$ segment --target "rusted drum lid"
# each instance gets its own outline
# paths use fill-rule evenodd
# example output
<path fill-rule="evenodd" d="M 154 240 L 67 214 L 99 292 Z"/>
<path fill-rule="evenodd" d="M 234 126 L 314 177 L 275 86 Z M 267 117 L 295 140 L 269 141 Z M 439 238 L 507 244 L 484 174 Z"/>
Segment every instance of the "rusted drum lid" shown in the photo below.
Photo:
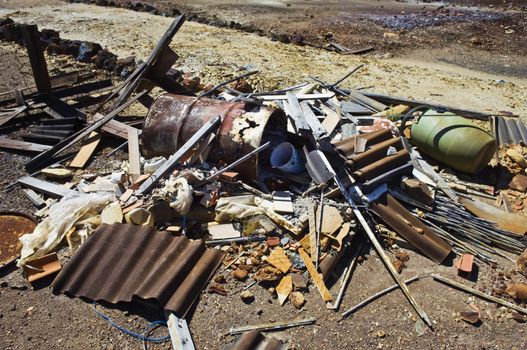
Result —
<path fill-rule="evenodd" d="M 22 235 L 33 232 L 37 225 L 36 221 L 28 215 L 17 212 L 12 212 L 0 211 L 0 267 L 1 267 L 15 260 L 20 254 L 22 245 L 19 239 Z"/>

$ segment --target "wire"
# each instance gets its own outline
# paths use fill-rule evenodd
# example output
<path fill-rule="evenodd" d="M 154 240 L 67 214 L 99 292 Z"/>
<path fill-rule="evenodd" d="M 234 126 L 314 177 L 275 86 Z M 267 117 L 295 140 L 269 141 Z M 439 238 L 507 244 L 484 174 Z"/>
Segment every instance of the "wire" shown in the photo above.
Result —
<path fill-rule="evenodd" d="M 95 301 L 93 303 L 93 307 L 98 316 L 99 316 L 104 320 L 108 322 L 108 323 L 122 332 L 130 336 L 143 341 L 146 342 L 160 343 L 168 341 L 170 339 L 170 335 L 162 337 L 150 337 L 143 335 L 145 332 L 149 333 L 152 327 L 162 325 L 167 326 L 166 322 L 162 320 L 155 321 L 151 323 L 146 327 L 144 333 L 140 334 L 125 328 L 119 325 L 108 316 L 99 311 L 96 307 L 97 305 Z"/>

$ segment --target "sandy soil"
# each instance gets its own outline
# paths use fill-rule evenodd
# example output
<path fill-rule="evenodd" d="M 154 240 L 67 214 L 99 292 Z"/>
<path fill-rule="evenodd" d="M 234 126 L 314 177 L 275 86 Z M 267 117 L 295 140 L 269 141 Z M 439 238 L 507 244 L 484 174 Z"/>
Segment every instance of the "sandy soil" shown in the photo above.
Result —
<path fill-rule="evenodd" d="M 439 348 L 448 349 L 519 349 L 527 347 L 525 340 L 526 325 L 515 322 L 505 310 L 429 280 L 416 281 L 410 288 L 434 322 L 434 333 L 428 330 L 420 337 L 415 331 L 417 317 L 403 295 L 396 291 L 359 311 L 349 319 L 339 322 L 339 314 L 327 310 L 313 284 L 306 295 L 307 305 L 299 311 L 289 303 L 281 307 L 268 290 L 259 286 L 251 287 L 256 300 L 247 306 L 235 291 L 247 283 L 237 282 L 228 275 L 226 289 L 233 294 L 226 297 L 204 292 L 190 318 L 190 328 L 198 349 L 216 349 L 236 339 L 225 334 L 230 327 L 316 316 L 317 324 L 272 334 L 288 343 L 290 349 L 346 349 L 350 348 L 417 349 Z M 508 110 L 527 116 L 526 93 L 527 79 L 472 71 L 445 63 L 427 63 L 418 59 L 385 59 L 345 56 L 309 48 L 281 44 L 260 36 L 188 22 L 178 33 L 172 45 L 181 57 L 181 68 L 202 76 L 204 80 L 216 83 L 231 75 L 239 74 L 241 69 L 258 69 L 262 72 L 250 81 L 260 89 L 274 88 L 309 80 L 309 76 L 318 76 L 327 81 L 335 80 L 360 63 L 366 63 L 366 67 L 351 78 L 345 86 L 372 86 L 371 90 L 486 111 Z M 77 349 L 140 349 L 142 343 L 122 334 L 97 317 L 90 303 L 61 296 L 53 296 L 47 288 L 32 289 L 22 278 L 19 271 L 3 270 L 0 275 L 0 334 L 4 335 L 5 349 L 50 348 Z M 9 14 L 17 21 L 38 24 L 40 28 L 56 29 L 66 38 L 96 41 L 123 57 L 130 55 L 144 58 L 167 27 L 171 19 L 125 10 L 79 5 L 14 9 L 0 9 L 0 15 Z M 373 253 L 357 268 L 341 308 L 346 309 L 379 290 L 393 283 L 377 257 Z M 161 318 L 160 312 L 122 306 L 118 308 L 102 308 L 106 312 L 119 323 L 140 333 L 151 320 Z M 452 265 L 439 266 L 411 251 L 408 268 L 403 271 L 403 277 L 408 278 L 419 273 L 436 272 L 457 279 Z M 485 289 L 492 288 L 498 272 L 509 272 L 513 267 L 513 262 L 501 260 L 499 270 L 483 265 L 479 267 L 477 283 L 469 281 L 463 283 Z M 474 327 L 460 320 L 458 313 L 467 310 L 471 301 L 481 309 L 482 324 Z M 86 171 L 93 171 L 109 161 L 117 161 L 123 153 L 117 153 L 114 160 L 99 156 Z M 3 180 L 7 183 L 21 175 L 18 171 L 5 172 Z M 4 155 L 2 161 L 21 165 L 26 158 L 11 159 Z M 31 210 L 23 203 L 15 204 L 5 203 L 10 207 Z M 170 348 L 169 342 L 162 345 L 149 345 L 150 349 Z M 339 290 L 337 283 L 331 290 L 334 294 Z M 166 330 L 158 330 L 155 336 L 160 336 Z"/>
<path fill-rule="evenodd" d="M 343 86 L 365 87 L 378 92 L 410 97 L 484 111 L 508 110 L 516 114 L 527 115 L 527 108 L 525 104 L 527 79 L 523 77 L 517 77 L 478 72 L 441 62 L 431 63 L 416 59 L 382 59 L 342 55 L 307 47 L 301 47 L 273 42 L 266 38 L 227 29 L 217 28 L 187 21 L 171 44 L 181 57 L 181 69 L 192 72 L 203 77 L 204 81 L 218 82 L 229 76 L 240 73 L 241 69 L 259 69 L 261 73 L 250 81 L 260 89 L 267 89 L 310 81 L 309 76 L 316 76 L 326 81 L 333 81 L 361 63 L 367 63 L 365 67 L 346 82 Z M 46 6 L 30 9 L 0 10 L 0 15 L 11 15 L 16 21 L 36 23 L 42 28 L 50 28 L 61 31 L 62 37 L 99 42 L 120 56 L 134 55 L 144 59 L 171 21 L 167 18 L 120 9 L 71 4 L 66 6 Z"/>

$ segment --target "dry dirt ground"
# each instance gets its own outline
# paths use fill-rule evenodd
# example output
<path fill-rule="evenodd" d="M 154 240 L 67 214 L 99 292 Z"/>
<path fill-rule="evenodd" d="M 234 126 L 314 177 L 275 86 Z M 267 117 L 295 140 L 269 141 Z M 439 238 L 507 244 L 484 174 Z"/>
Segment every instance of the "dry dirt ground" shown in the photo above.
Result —
<path fill-rule="evenodd" d="M 427 330 L 420 336 L 416 331 L 416 315 L 401 293 L 396 291 L 356 312 L 351 318 L 339 322 L 339 314 L 326 310 L 315 287 L 311 284 L 305 308 L 298 310 L 288 303 L 282 307 L 266 288 L 257 285 L 250 288 L 256 298 L 252 304 L 243 304 L 236 290 L 245 285 L 227 276 L 229 296 L 203 293 L 190 319 L 190 328 L 198 349 L 215 349 L 234 341 L 235 337 L 223 336 L 230 327 L 316 316 L 317 325 L 301 327 L 272 334 L 295 349 L 345 349 L 349 348 L 418 349 L 438 348 L 447 349 L 522 349 L 527 347 L 525 334 L 527 327 L 511 319 L 507 311 L 427 279 L 416 282 L 409 287 L 434 322 L 434 332 Z M 416 59 L 381 59 L 373 57 L 344 56 L 311 48 L 287 45 L 251 34 L 187 22 L 176 36 L 172 46 L 180 56 L 181 69 L 201 76 L 203 80 L 216 83 L 245 69 L 258 69 L 262 72 L 250 81 L 259 89 L 275 88 L 309 80 L 309 76 L 318 76 L 327 81 L 334 81 L 358 64 L 365 63 L 366 67 L 351 78 L 345 85 L 358 87 L 365 86 L 382 93 L 388 93 L 485 111 L 507 110 L 523 116 L 527 116 L 527 78 L 479 72 L 444 63 L 431 63 Z M 52 348 L 75 349 L 140 349 L 141 342 L 120 333 L 98 317 L 89 302 L 52 295 L 46 284 L 34 291 L 16 270 L 8 269 L 0 273 L 0 330 L 5 349 Z M 80 5 L 59 5 L 7 8 L 0 9 L 0 15 L 9 15 L 19 22 L 36 23 L 39 27 L 60 30 L 62 37 L 99 42 L 122 57 L 133 55 L 144 59 L 170 22 L 168 18 L 126 10 Z M 393 283 L 378 258 L 372 253 L 357 267 L 341 308 L 346 309 L 379 290 Z M 149 321 L 162 317 L 158 311 L 124 307 L 101 308 L 119 323 L 138 332 L 142 331 Z M 402 274 L 405 279 L 420 273 L 434 272 L 457 279 L 451 263 L 441 267 L 410 251 L 410 260 Z M 502 260 L 497 270 L 485 265 L 479 265 L 477 282 L 462 281 L 468 285 L 487 290 L 493 286 L 500 273 L 513 270 L 513 262 Z M 17 179 L 23 172 L 16 168 L 26 159 L 2 153 L 3 185 Z M 458 313 L 467 310 L 471 301 L 481 309 L 482 323 L 476 327 L 460 320 Z M 0 50 L 4 69 L 9 70 L 10 65 L 4 62 L 22 62 L 23 54 L 11 45 L 1 45 Z M 32 210 L 28 203 L 12 203 L 9 192 L 1 197 L 3 209 Z M 93 171 L 110 162 L 117 162 L 121 154 L 117 153 L 115 158 L 98 157 L 86 171 Z M 9 75 L 8 82 L 27 78 L 27 72 L 21 77 Z M 148 346 L 153 349 L 169 348 L 169 343 Z M 65 63 L 50 59 L 52 66 L 61 66 Z M 159 336 L 166 330 L 157 330 L 155 335 Z M 338 291 L 338 283 L 331 290 Z"/>
<path fill-rule="evenodd" d="M 134 1 L 128 0 L 90 0 L 97 3 L 118 6 L 130 6 L 138 10 L 172 14 L 176 11 L 187 12 L 192 20 L 217 26 L 228 26 L 269 36 L 277 40 L 284 40 L 284 36 L 299 33 L 312 43 L 327 44 L 333 41 L 353 49 L 359 49 L 371 46 L 375 48 L 373 55 L 388 55 L 396 57 L 417 57 L 420 61 L 446 62 L 473 69 L 508 75 L 526 76 L 527 70 L 523 53 L 527 51 L 527 7 L 525 1 L 438 1 L 352 0 L 317 1 L 313 0 L 283 0 L 259 1 L 221 0 L 217 1 L 157 0 Z"/>

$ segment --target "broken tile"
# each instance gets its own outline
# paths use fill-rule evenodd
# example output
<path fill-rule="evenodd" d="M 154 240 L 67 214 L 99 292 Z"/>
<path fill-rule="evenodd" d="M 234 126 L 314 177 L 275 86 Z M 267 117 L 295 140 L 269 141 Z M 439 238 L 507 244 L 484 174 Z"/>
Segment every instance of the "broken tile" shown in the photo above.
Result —
<path fill-rule="evenodd" d="M 289 298 L 293 306 L 297 308 L 297 309 L 301 309 L 305 303 L 305 299 L 303 294 L 301 292 L 295 291 L 290 293 Z"/>
<path fill-rule="evenodd" d="M 292 277 L 290 275 L 286 275 L 288 276 L 283 277 L 280 282 L 276 288 L 276 290 L 280 304 L 281 305 L 283 305 L 288 298 L 293 289 Z"/>
<path fill-rule="evenodd" d="M 215 222 L 210 222 L 207 226 L 209 233 L 212 237 L 212 239 L 221 239 L 236 238 L 241 237 L 241 233 L 235 228 L 233 224 L 218 224 Z"/>
<path fill-rule="evenodd" d="M 292 264 L 282 248 L 278 247 L 272 251 L 267 260 L 269 263 L 278 269 L 283 273 L 285 273 L 289 270 L 292 265 Z"/>

